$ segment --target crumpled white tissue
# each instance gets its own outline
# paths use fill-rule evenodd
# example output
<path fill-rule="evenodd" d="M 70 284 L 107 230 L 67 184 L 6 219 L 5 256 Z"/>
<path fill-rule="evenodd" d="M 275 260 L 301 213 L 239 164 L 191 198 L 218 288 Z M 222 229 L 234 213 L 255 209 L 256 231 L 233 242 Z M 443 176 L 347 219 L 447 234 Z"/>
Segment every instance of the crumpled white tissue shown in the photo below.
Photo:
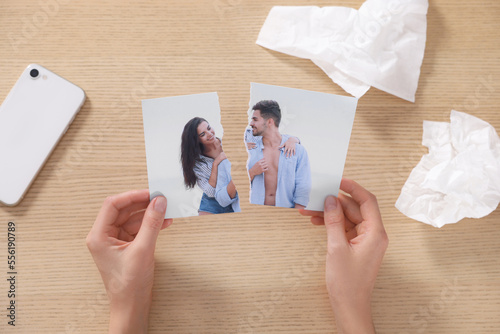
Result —
<path fill-rule="evenodd" d="M 500 140 L 495 130 L 489 123 L 468 114 L 452 110 L 451 115 L 451 123 L 423 121 L 423 145 L 429 148 L 429 153 L 423 156 L 420 162 L 413 170 L 404 186 L 396 203 L 396 208 L 408 217 L 439 228 L 447 224 L 455 223 L 464 218 L 481 218 L 495 210 L 500 201 Z"/>
<path fill-rule="evenodd" d="M 428 0 L 368 0 L 357 10 L 345 7 L 331 6 L 321 8 L 312 6 L 276 6 L 272 8 L 261 30 L 256 43 L 264 47 L 291 55 L 312 60 L 319 67 L 336 83 L 349 93 L 358 98 L 364 95 L 372 86 L 409 101 L 414 102 L 424 54 L 426 40 Z"/>

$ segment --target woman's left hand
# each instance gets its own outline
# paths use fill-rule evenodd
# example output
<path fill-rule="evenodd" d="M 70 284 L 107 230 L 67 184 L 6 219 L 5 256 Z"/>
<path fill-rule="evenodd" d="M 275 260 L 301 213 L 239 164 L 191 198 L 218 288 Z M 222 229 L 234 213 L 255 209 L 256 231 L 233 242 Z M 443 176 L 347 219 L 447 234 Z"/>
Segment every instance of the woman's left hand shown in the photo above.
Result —
<path fill-rule="evenodd" d="M 296 151 L 296 144 L 300 142 L 299 141 L 296 137 L 290 137 L 284 144 L 279 147 L 279 149 L 284 148 L 285 150 L 285 154 L 287 158 L 291 157 L 291 156 L 295 155 Z"/>
<path fill-rule="evenodd" d="M 256 143 L 251 142 L 247 142 L 246 145 L 248 150 L 251 150 L 257 147 Z"/>
<path fill-rule="evenodd" d="M 221 152 L 216 158 L 214 161 L 216 164 L 216 165 L 220 164 L 223 160 L 227 159 L 227 158 L 224 152 Z"/>

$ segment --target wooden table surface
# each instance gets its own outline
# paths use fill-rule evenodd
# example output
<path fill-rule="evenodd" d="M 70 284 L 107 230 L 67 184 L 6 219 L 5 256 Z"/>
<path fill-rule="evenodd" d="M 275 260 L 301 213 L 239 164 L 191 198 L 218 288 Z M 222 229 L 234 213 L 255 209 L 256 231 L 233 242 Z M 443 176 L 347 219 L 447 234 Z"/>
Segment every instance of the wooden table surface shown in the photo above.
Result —
<path fill-rule="evenodd" d="M 176 219 L 171 227 L 161 233 L 156 249 L 157 265 L 150 333 L 335 333 L 335 323 L 327 297 L 324 280 L 325 231 L 291 210 L 248 205 L 248 180 L 244 166 L 246 155 L 241 138 L 246 124 L 250 81 L 329 93 L 348 95 L 311 62 L 264 49 L 254 43 L 272 5 L 338 5 L 359 8 L 363 0 L 315 1 L 210 0 L 134 1 L 3 0 L 0 4 L 0 97 L 2 101 L 28 63 L 39 63 L 82 87 L 89 98 L 19 206 L 15 207 L 0 206 L 0 269 L 0 333 L 105 333 L 108 321 L 108 305 L 100 277 L 84 242 L 105 196 L 148 186 L 140 99 L 218 91 L 225 131 L 225 151 L 230 161 L 240 163 L 232 175 L 240 192 L 243 214 Z M 410 172 L 427 150 L 421 145 L 422 120 L 448 121 L 451 109 L 470 113 L 500 129 L 500 3 L 495 0 L 432 0 L 429 7 L 427 44 L 415 105 L 373 88 L 359 101 L 344 176 L 354 179 L 377 195 L 390 241 L 373 296 L 374 320 L 379 333 L 500 333 L 500 209 L 479 220 L 467 219 L 439 230 L 407 218 L 393 206 Z M 8 221 L 15 221 L 17 228 L 17 318 L 15 328 L 7 325 L 6 238 Z"/>

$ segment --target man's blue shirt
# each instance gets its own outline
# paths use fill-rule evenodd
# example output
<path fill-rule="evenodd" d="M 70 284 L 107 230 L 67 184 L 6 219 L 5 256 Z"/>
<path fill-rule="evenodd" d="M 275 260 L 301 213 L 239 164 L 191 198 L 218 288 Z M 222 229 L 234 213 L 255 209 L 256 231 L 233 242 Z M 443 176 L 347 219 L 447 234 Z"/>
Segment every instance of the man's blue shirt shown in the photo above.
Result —
<path fill-rule="evenodd" d="M 280 149 L 277 180 L 277 185 L 275 202 L 275 206 L 293 208 L 297 204 L 307 206 L 309 199 L 309 195 L 311 188 L 311 172 L 307 152 L 302 145 L 296 143 L 296 154 L 288 158 L 286 157 L 284 148 Z M 256 175 L 251 183 L 250 203 L 257 204 L 263 205 L 265 200 L 265 194 L 264 173 Z M 264 147 L 261 136 L 255 143 L 257 146 L 249 151 L 249 159 L 247 163 L 247 169 L 249 170 L 260 160 L 264 157 L 263 152 Z M 285 143 L 289 136 L 282 134 L 281 146 Z"/>
<path fill-rule="evenodd" d="M 232 200 L 230 197 L 227 190 L 227 187 L 232 179 L 231 176 L 231 164 L 228 159 L 224 159 L 218 166 L 218 171 L 217 182 L 215 192 L 215 197 L 217 201 L 222 207 L 232 206 L 234 212 L 241 212 L 238 193 L 236 195 Z"/>

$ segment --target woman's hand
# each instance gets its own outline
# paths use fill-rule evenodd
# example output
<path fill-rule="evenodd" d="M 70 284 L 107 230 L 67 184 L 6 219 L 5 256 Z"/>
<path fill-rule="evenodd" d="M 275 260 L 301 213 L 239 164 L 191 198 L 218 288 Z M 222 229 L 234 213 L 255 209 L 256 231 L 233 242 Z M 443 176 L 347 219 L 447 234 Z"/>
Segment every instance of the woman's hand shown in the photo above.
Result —
<path fill-rule="evenodd" d="M 216 158 L 215 160 L 214 158 L 214 164 L 216 164 L 218 166 L 223 160 L 227 159 L 227 158 L 224 152 L 222 151 Z"/>
<path fill-rule="evenodd" d="M 109 197 L 105 200 L 93 226 L 86 239 L 87 244 L 102 277 L 110 302 L 110 333 L 147 333 L 148 318 L 152 297 L 152 291 L 154 275 L 154 253 L 156 241 L 160 230 L 167 227 L 172 223 L 172 219 L 164 220 L 167 204 L 166 198 L 161 196 L 149 201 L 149 190 L 132 191 Z"/>
<path fill-rule="evenodd" d="M 370 302 L 372 293 L 379 268 L 388 245 L 388 238 L 383 225 L 376 197 L 352 180 L 343 179 L 339 188 L 352 196 L 350 197 L 340 193 L 338 198 L 330 196 L 326 199 L 324 212 L 319 212 L 300 210 L 301 214 L 311 216 L 311 222 L 316 225 L 326 225 L 327 235 L 326 282 L 332 308 L 336 317 L 339 333 L 375 333 L 373 325 Z"/>
<path fill-rule="evenodd" d="M 290 137 L 289 137 L 285 143 L 278 148 L 280 149 L 284 148 L 285 150 L 285 156 L 288 158 L 294 155 L 295 155 L 296 149 L 296 144 L 298 144 L 300 142 L 298 138 L 292 136 Z"/>
<path fill-rule="evenodd" d="M 250 150 L 256 148 L 257 144 L 256 146 L 256 143 L 251 142 L 247 142 L 246 145 L 248 150 Z"/>

